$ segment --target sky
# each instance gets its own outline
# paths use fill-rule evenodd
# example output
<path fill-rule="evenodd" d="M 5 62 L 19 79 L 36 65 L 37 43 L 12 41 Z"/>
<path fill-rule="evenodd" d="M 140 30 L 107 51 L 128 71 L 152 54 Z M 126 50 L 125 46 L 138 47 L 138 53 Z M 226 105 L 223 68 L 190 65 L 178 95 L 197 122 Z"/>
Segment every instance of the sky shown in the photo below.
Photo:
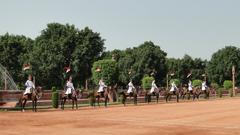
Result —
<path fill-rule="evenodd" d="M 240 0 L 37 0 L 0 0 L 0 35 L 7 33 L 24 35 L 34 39 L 41 34 L 41 30 L 45 29 L 47 24 L 53 22 L 74 24 L 77 28 L 81 29 L 87 26 L 91 28 L 92 30 L 101 34 L 101 37 L 105 39 L 105 46 L 107 50 L 120 49 L 124 49 L 137 46 L 147 41 L 152 41 L 163 49 L 169 55 L 166 57 L 182 58 L 186 53 L 194 58 L 210 59 L 212 54 L 223 47 L 230 45 L 240 47 Z"/>

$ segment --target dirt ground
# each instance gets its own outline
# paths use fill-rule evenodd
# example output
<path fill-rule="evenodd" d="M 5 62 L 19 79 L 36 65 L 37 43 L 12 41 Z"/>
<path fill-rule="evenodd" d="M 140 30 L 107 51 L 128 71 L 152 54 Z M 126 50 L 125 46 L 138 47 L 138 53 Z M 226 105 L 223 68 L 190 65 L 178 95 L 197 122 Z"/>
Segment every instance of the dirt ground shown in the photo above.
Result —
<path fill-rule="evenodd" d="M 121 107 L 123 106 L 112 106 L 108 108 L 100 107 L 102 108 L 82 108 L 73 111 L 69 109 L 64 111 L 58 110 L 39 110 L 39 112 L 35 113 L 28 111 L 24 113 L 18 112 L 0 112 L 0 135 L 76 135 L 153 135 L 240 135 L 240 101 L 239 97 L 234 99 L 229 99 L 209 101 L 200 101 L 179 103 L 157 104 L 133 106 Z"/>

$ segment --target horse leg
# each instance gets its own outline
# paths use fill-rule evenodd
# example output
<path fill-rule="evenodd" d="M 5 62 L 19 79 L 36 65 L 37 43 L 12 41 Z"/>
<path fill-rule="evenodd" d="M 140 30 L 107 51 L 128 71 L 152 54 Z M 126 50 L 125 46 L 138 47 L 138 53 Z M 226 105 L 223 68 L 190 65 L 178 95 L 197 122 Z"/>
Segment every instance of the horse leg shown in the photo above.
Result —
<path fill-rule="evenodd" d="M 199 92 L 197 96 L 198 101 L 201 94 L 201 92 Z"/>
<path fill-rule="evenodd" d="M 179 102 L 179 94 L 177 93 L 176 92 L 177 102 Z"/>
<path fill-rule="evenodd" d="M 172 93 L 170 93 L 169 96 L 169 101 L 171 101 L 172 95 Z"/>
<path fill-rule="evenodd" d="M 122 102 L 125 107 L 126 105 L 126 98 L 127 98 L 125 94 L 121 95 L 123 96 L 122 99 L 123 97 Z"/>
<path fill-rule="evenodd" d="M 24 100 L 22 106 L 22 111 L 25 112 L 25 107 L 27 100 L 26 98 L 22 99 Z"/>
<path fill-rule="evenodd" d="M 166 97 L 166 102 L 168 102 L 169 93 L 167 93 L 165 99 Z"/>
<path fill-rule="evenodd" d="M 105 96 L 105 107 L 107 107 L 108 97 L 109 96 Z"/>
<path fill-rule="evenodd" d="M 189 92 L 188 95 L 188 100 L 190 100 L 191 94 L 191 92 Z"/>
<path fill-rule="evenodd" d="M 34 102 L 36 103 L 34 103 L 35 107 L 34 105 L 35 112 L 37 112 L 37 97 Z"/>
<path fill-rule="evenodd" d="M 72 98 L 72 109 L 74 109 L 74 98 Z"/>
<path fill-rule="evenodd" d="M 67 99 L 65 98 L 63 98 L 62 105 L 62 110 L 66 109 L 64 108 L 66 107 L 64 107 Z"/>
<path fill-rule="evenodd" d="M 159 103 L 159 92 L 156 96 L 157 100 L 157 103 Z"/>
<path fill-rule="evenodd" d="M 22 101 L 23 103 L 23 98 L 20 98 L 19 101 L 19 105 L 21 109 L 22 112 L 23 110 L 23 105 Z"/>
<path fill-rule="evenodd" d="M 61 98 L 61 108 L 63 111 L 63 98 Z"/>
<path fill-rule="evenodd" d="M 78 109 L 78 102 L 77 97 L 75 101 L 76 103 L 76 109 Z"/>
<path fill-rule="evenodd" d="M 97 96 L 98 107 L 99 106 L 100 108 L 100 96 Z"/>
<path fill-rule="evenodd" d="M 134 95 L 134 105 L 137 105 L 137 95 Z"/>
<path fill-rule="evenodd" d="M 63 99 L 61 99 L 61 110 L 63 107 Z"/>

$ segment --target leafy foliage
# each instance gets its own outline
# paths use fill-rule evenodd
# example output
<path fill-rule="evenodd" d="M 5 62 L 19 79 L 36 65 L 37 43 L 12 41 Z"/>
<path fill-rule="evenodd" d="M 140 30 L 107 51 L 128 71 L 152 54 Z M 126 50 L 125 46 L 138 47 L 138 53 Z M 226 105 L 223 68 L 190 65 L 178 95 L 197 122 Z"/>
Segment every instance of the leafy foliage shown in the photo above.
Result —
<path fill-rule="evenodd" d="M 65 82 L 63 67 L 70 66 L 72 71 L 71 72 L 73 76 L 75 83 L 79 84 L 83 84 L 84 80 L 88 79 L 91 75 L 91 70 L 90 70 L 95 59 L 97 59 L 104 48 L 103 46 L 104 40 L 100 37 L 99 33 L 92 32 L 89 28 L 84 28 L 86 29 L 80 31 L 73 25 L 68 24 L 64 25 L 57 23 L 52 23 L 47 25 L 47 28 L 42 31 L 41 35 L 36 38 L 32 53 L 30 55 L 30 62 L 33 66 L 33 72 L 37 78 L 37 82 L 42 83 L 40 84 L 49 88 L 53 85 L 58 87 L 63 85 Z"/>
<path fill-rule="evenodd" d="M 218 90 L 220 86 L 216 83 L 211 83 L 211 87 L 216 90 L 217 88 Z"/>
<path fill-rule="evenodd" d="M 167 59 L 168 74 L 169 73 L 175 73 L 175 76 L 180 79 L 180 83 L 181 82 L 184 84 L 188 84 L 189 79 L 201 79 L 202 77 L 201 75 L 205 73 L 205 69 L 207 65 L 207 61 L 206 60 L 198 59 L 200 58 L 192 59 L 189 55 L 185 55 L 182 59 L 178 59 L 172 58 Z M 189 73 L 193 74 L 188 79 L 187 77 Z"/>
<path fill-rule="evenodd" d="M 52 92 L 56 92 L 56 87 L 52 87 Z"/>
<path fill-rule="evenodd" d="M 200 87 L 202 83 L 202 80 L 193 80 L 193 87 Z"/>
<path fill-rule="evenodd" d="M 231 89 L 233 85 L 232 81 L 230 80 L 225 80 L 223 84 L 224 88 L 227 90 Z"/>
<path fill-rule="evenodd" d="M 143 78 L 142 81 L 142 86 L 144 90 L 148 90 L 151 89 L 152 83 L 152 81 L 155 79 L 152 77 L 147 76 Z"/>
<path fill-rule="evenodd" d="M 57 92 L 52 92 L 52 107 L 54 108 L 58 108 L 59 104 L 58 103 L 59 98 L 58 100 L 59 96 L 59 93 Z"/>
<path fill-rule="evenodd" d="M 224 88 L 219 88 L 218 87 L 217 92 L 218 97 L 222 98 L 222 93 L 223 95 Z"/>
<path fill-rule="evenodd" d="M 116 83 L 117 79 L 117 68 L 116 61 L 112 60 L 100 60 L 95 62 L 94 62 L 92 70 L 93 76 L 93 77 L 95 84 L 98 84 L 99 80 L 102 78 L 106 84 L 107 85 L 112 85 Z"/>
<path fill-rule="evenodd" d="M 232 66 L 235 65 L 236 67 L 236 71 L 239 71 L 240 69 L 240 49 L 236 47 L 230 46 L 228 46 L 224 48 L 219 50 L 215 53 L 213 54 L 208 66 L 208 73 L 211 80 L 216 82 L 219 84 L 223 84 L 224 80 L 231 80 L 232 78 Z M 237 79 L 237 83 L 239 86 L 240 82 L 240 72 L 236 72 Z"/>
<path fill-rule="evenodd" d="M 170 84 L 174 82 L 177 87 L 181 85 L 179 84 L 181 84 L 179 79 L 171 79 L 170 82 Z"/>
<path fill-rule="evenodd" d="M 22 83 L 24 80 L 26 76 L 25 72 L 23 72 L 22 68 L 24 63 L 26 63 L 25 59 L 28 59 L 28 55 L 27 54 L 32 51 L 33 40 L 24 36 L 14 35 L 10 35 L 7 33 L 4 35 L 0 36 L 0 63 L 6 68 L 13 78 L 17 83 L 19 87 L 23 87 Z"/>
<path fill-rule="evenodd" d="M 116 60 L 118 64 L 119 75 L 118 82 L 121 85 L 126 86 L 130 79 L 132 79 L 134 84 L 139 85 L 141 85 L 141 80 L 144 76 L 145 75 L 153 75 L 156 80 L 157 83 L 164 83 L 164 79 L 166 75 L 166 67 L 165 63 L 167 54 L 163 51 L 162 52 L 161 48 L 150 41 L 146 42 L 144 42 L 144 43 L 137 47 L 131 48 L 129 48 L 123 51 L 115 50 L 113 51 L 111 55 L 114 54 Z M 109 53 L 108 56 L 109 58 Z"/>

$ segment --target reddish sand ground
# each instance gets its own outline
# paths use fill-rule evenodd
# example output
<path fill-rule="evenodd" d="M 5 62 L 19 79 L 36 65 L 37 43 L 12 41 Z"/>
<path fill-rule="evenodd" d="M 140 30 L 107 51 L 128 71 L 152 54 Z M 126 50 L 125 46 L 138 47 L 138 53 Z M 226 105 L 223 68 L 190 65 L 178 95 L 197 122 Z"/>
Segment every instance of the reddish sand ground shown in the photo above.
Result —
<path fill-rule="evenodd" d="M 112 106 L 108 108 L 100 107 L 102 108 L 83 108 L 73 111 L 69 109 L 64 111 L 58 110 L 40 110 L 39 112 L 35 113 L 28 111 L 24 113 L 18 112 L 0 112 L 0 135 L 76 135 L 146 135 L 144 134 L 153 135 L 231 135 L 240 135 L 240 101 L 239 97 L 234 99 L 230 99 L 209 101 L 202 101 L 178 103 L 144 105 L 123 107 L 121 106 Z"/>

